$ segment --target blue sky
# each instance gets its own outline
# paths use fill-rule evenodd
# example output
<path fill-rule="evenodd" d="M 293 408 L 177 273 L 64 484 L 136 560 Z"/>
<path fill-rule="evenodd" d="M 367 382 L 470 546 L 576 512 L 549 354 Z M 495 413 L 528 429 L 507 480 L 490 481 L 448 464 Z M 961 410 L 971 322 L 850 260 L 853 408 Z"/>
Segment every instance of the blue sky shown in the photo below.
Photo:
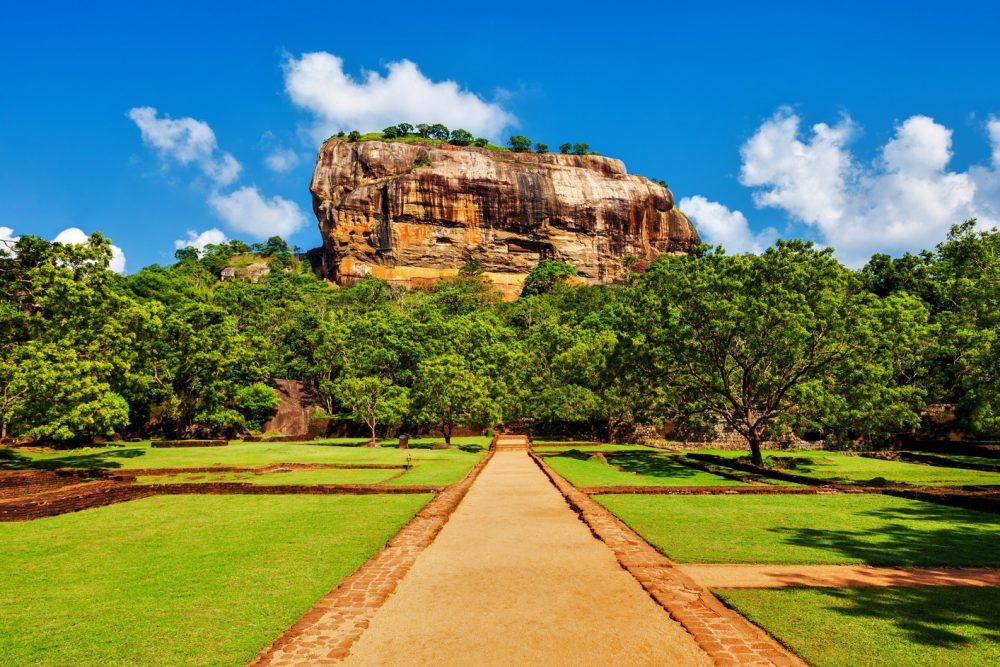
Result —
<path fill-rule="evenodd" d="M 665 180 L 706 237 L 733 250 L 757 250 L 778 236 L 802 236 L 836 246 L 843 260 L 856 264 L 875 251 L 899 252 L 935 245 L 951 223 L 976 214 L 986 225 L 1000 219 L 1000 120 L 1000 7 L 982 2 L 921 3 L 634 3 L 588 8 L 584 3 L 286 3 L 270 6 L 204 2 L 148 6 L 143 3 L 4 3 L 0 39 L 0 224 L 9 235 L 32 234 L 53 238 L 68 228 L 104 232 L 124 251 L 128 270 L 171 261 L 176 241 L 214 229 L 228 237 L 252 240 L 278 228 L 303 249 L 320 245 L 307 188 L 319 135 L 329 129 L 392 117 L 418 123 L 414 109 L 448 107 L 449 125 L 475 125 L 502 138 L 518 132 L 553 145 L 582 140 L 604 154 L 622 158 L 630 171 Z M 376 72 L 381 82 L 369 86 L 365 72 Z"/>

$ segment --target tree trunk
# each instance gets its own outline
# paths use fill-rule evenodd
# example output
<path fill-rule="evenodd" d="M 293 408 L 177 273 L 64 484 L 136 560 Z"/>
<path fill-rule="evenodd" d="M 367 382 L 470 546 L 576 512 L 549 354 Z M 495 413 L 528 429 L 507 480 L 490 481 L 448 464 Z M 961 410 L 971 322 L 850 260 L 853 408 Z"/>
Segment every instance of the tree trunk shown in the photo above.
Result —
<path fill-rule="evenodd" d="M 2 426 L 0 426 L 0 440 L 5 440 L 7 437 L 8 428 L 8 424 L 6 420 L 2 420 Z"/>
<path fill-rule="evenodd" d="M 749 429 L 747 438 L 751 453 L 751 461 L 753 465 L 763 467 L 763 460 L 760 445 L 760 436 L 756 427 Z"/>
<path fill-rule="evenodd" d="M 451 442 L 452 428 L 454 427 L 446 425 L 442 430 L 445 440 L 445 444 L 450 446 Z"/>
<path fill-rule="evenodd" d="M 373 421 L 369 426 L 371 430 L 371 439 L 367 446 L 370 447 L 376 447 L 378 443 L 376 437 L 376 425 Z"/>

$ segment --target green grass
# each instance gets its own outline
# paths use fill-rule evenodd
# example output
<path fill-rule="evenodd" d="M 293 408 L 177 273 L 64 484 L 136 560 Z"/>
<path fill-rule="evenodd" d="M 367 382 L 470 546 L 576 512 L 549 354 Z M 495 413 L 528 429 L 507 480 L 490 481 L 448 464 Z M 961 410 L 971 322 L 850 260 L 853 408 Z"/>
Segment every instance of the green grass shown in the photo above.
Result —
<path fill-rule="evenodd" d="M 882 667 L 888 665 L 904 667 L 973 666 L 985 667 L 1000 664 L 1000 588 L 893 587 L 847 589 L 810 589 L 730 590 L 718 592 L 725 601 L 773 634 L 810 663 L 819 667 Z"/>
<path fill-rule="evenodd" d="M 428 494 L 383 496 L 162 496 L 28 522 L 0 524 L 0 569 L 7 574 L 0 585 L 0 665 L 244 665 L 343 578 L 373 554 L 432 497 Z"/>
<path fill-rule="evenodd" d="M 121 469 L 227 466 L 252 467 L 278 463 L 373 464 L 406 464 L 409 457 L 415 467 L 427 462 L 449 461 L 460 462 L 470 468 L 482 454 L 457 449 L 441 450 L 418 449 L 406 450 L 384 447 L 341 446 L 358 440 L 346 442 L 338 441 L 334 444 L 308 444 L 277 442 L 245 442 L 235 441 L 224 447 L 186 448 L 151 448 L 149 441 L 112 446 L 38 452 L 22 450 L 0 450 L 0 469 L 55 468 L 59 467 Z M 462 445 L 473 450 L 474 441 Z"/>
<path fill-rule="evenodd" d="M 792 459 L 796 464 L 794 468 L 782 468 L 784 472 L 820 479 L 850 483 L 866 483 L 881 480 L 918 486 L 931 485 L 951 486 L 962 485 L 1000 485 L 1000 473 L 933 466 L 921 464 L 854 456 L 836 452 L 794 452 L 790 453 L 765 453 L 765 463 L 770 459 Z M 701 451 L 731 458 L 746 455 L 742 452 L 710 450 Z"/>
<path fill-rule="evenodd" d="M 557 472 L 573 484 L 581 487 L 604 486 L 690 486 L 713 485 L 739 485 L 743 483 L 689 467 L 678 462 L 677 457 L 668 454 L 623 452 L 615 455 L 607 455 L 610 466 L 589 458 L 591 451 L 570 450 L 557 454 L 542 455 L 545 461 Z"/>
<path fill-rule="evenodd" d="M 393 142 L 416 143 L 426 144 L 435 147 L 440 145 L 450 143 L 446 140 L 425 138 L 418 135 L 414 134 L 388 139 L 384 138 L 381 132 L 370 132 L 361 135 L 360 141 L 380 141 Z M 497 145 L 488 142 L 484 148 L 494 151 L 507 152 L 512 152 L 509 148 Z"/>
<path fill-rule="evenodd" d="M 207 483 L 224 482 L 236 482 L 263 485 L 369 484 L 377 484 L 405 471 L 389 469 L 312 469 L 258 474 L 250 472 L 208 473 L 188 473 L 173 475 L 145 475 L 137 478 L 137 484 Z"/>
<path fill-rule="evenodd" d="M 1000 467 L 1000 458 L 994 457 L 970 455 L 966 454 L 933 452 L 931 451 L 924 452 L 914 451 L 915 454 L 922 454 L 936 457 L 960 463 Z"/>
<path fill-rule="evenodd" d="M 674 560 L 686 563 L 812 564 L 858 564 L 904 566 L 1000 566 L 1000 516 L 991 514 L 879 495 L 680 496 L 608 494 L 594 498 Z"/>

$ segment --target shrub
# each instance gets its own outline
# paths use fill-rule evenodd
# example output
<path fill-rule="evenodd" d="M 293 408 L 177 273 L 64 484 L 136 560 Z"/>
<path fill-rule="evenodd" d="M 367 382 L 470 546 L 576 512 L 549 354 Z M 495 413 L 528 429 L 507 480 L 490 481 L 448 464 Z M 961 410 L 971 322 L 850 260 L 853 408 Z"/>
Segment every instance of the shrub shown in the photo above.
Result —
<path fill-rule="evenodd" d="M 589 145 L 585 143 L 576 143 L 573 147 L 573 153 L 577 155 L 584 155 L 589 153 L 590 149 Z"/>
<path fill-rule="evenodd" d="M 347 136 L 347 140 L 350 142 L 356 142 L 360 140 L 362 136 L 360 132 L 356 130 L 352 130 Z"/>
<path fill-rule="evenodd" d="M 382 135 L 384 139 L 394 139 L 399 137 L 400 135 L 399 131 L 396 126 L 389 126 L 382 131 Z"/>
<path fill-rule="evenodd" d="M 536 153 L 543 154 L 547 153 L 549 149 L 548 145 L 544 143 L 535 143 L 535 149 Z"/>
<path fill-rule="evenodd" d="M 559 146 L 559 149 L 562 154 L 568 154 L 570 153 L 572 149 L 572 145 L 569 143 L 564 143 Z"/>
<path fill-rule="evenodd" d="M 246 425 L 250 428 L 256 430 L 262 427 L 264 423 L 271 419 L 275 413 L 280 402 L 278 395 L 272 388 L 261 382 L 258 382 L 238 390 L 235 401 L 240 412 L 244 417 Z"/>
<path fill-rule="evenodd" d="M 489 143 L 488 139 L 480 137 L 473 139 L 473 145 L 480 147 L 486 147 Z"/>

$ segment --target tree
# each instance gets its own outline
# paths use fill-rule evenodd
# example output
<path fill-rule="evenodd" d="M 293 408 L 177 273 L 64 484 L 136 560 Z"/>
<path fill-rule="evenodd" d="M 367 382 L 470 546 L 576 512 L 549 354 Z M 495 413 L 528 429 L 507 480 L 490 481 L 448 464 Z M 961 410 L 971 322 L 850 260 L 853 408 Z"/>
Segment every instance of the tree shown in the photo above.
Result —
<path fill-rule="evenodd" d="M 360 140 L 362 136 L 360 132 L 353 129 L 347 136 L 347 140 L 350 142 L 356 142 Z"/>
<path fill-rule="evenodd" d="M 559 146 L 560 153 L 565 154 L 569 154 L 572 149 L 572 144 L 568 143 L 564 143 Z"/>
<path fill-rule="evenodd" d="M 478 137 L 473 140 L 473 145 L 480 147 L 486 147 L 489 143 L 488 139 L 482 137 Z"/>
<path fill-rule="evenodd" d="M 525 152 L 530 150 L 532 143 L 530 139 L 522 135 L 514 135 L 509 138 L 508 144 L 513 152 Z"/>
<path fill-rule="evenodd" d="M 585 143 L 577 143 L 573 145 L 573 153 L 577 155 L 585 155 L 589 153 L 590 149 L 589 145 Z"/>
<path fill-rule="evenodd" d="M 375 376 L 355 377 L 351 376 L 342 378 L 335 383 L 335 392 L 338 402 L 347 408 L 351 419 L 366 424 L 371 431 L 370 446 L 375 446 L 377 442 L 376 430 L 379 423 L 399 421 L 409 408 L 409 389 L 394 384 L 387 378 Z"/>
<path fill-rule="evenodd" d="M 236 393 L 235 404 L 243 416 L 246 424 L 250 429 L 257 430 L 273 417 L 280 403 L 280 399 L 274 389 L 261 382 L 257 382 L 242 388 Z"/>
<path fill-rule="evenodd" d="M 403 122 L 397 125 L 396 128 L 399 137 L 403 137 L 407 136 L 413 133 L 414 127 L 412 124 Z"/>
<path fill-rule="evenodd" d="M 536 142 L 535 147 L 535 152 L 540 154 L 544 154 L 548 152 L 549 148 L 548 144 Z"/>
<path fill-rule="evenodd" d="M 861 426 L 875 433 L 918 423 L 921 392 L 909 390 L 894 365 L 904 341 L 922 337 L 919 328 L 927 317 L 916 300 L 887 305 L 858 289 L 853 275 L 835 260 L 830 249 L 818 250 L 809 243 L 780 241 L 761 255 L 729 256 L 718 250 L 656 261 L 637 286 L 638 300 L 632 304 L 632 325 L 624 334 L 640 342 L 647 355 L 641 366 L 648 370 L 647 383 L 664 388 L 677 417 L 686 423 L 711 427 L 721 420 L 746 440 L 754 464 L 762 466 L 761 443 L 766 437 L 791 424 L 847 430 Z M 910 314 L 886 318 L 889 305 Z M 853 403 L 860 395 L 878 397 L 860 406 Z M 900 337 L 894 326 L 918 335 Z"/>
<path fill-rule="evenodd" d="M 490 396 L 487 379 L 479 376 L 471 370 L 463 357 L 453 354 L 442 354 L 422 362 L 418 368 L 414 391 L 414 407 L 420 421 L 433 427 L 444 437 L 446 443 L 450 444 L 453 431 L 458 426 L 482 428 L 492 424 L 499 419 L 500 411 L 498 404 Z"/>
<path fill-rule="evenodd" d="M 400 134 L 397 126 L 389 126 L 382 131 L 382 137 L 385 139 L 392 139 L 399 138 Z"/>
<path fill-rule="evenodd" d="M 421 123 L 416 125 L 417 130 L 420 137 L 425 138 L 431 138 L 431 126 L 425 123 Z"/>
<path fill-rule="evenodd" d="M 430 138 L 445 141 L 449 140 L 450 134 L 449 128 L 442 124 L 438 123 L 430 126 L 428 133 Z"/>
<path fill-rule="evenodd" d="M 190 245 L 176 250 L 175 251 L 174 256 L 177 261 L 183 261 L 198 260 L 199 254 L 198 249 Z"/>
<path fill-rule="evenodd" d="M 471 133 L 463 129 L 456 129 L 451 132 L 450 143 L 454 145 L 467 146 L 473 142 L 475 138 Z"/>
<path fill-rule="evenodd" d="M 525 279 L 521 293 L 522 297 L 542 294 L 548 292 L 557 284 L 563 282 L 571 276 L 577 275 L 577 269 L 573 265 L 557 260 L 541 260 L 537 266 L 531 271 Z"/>

